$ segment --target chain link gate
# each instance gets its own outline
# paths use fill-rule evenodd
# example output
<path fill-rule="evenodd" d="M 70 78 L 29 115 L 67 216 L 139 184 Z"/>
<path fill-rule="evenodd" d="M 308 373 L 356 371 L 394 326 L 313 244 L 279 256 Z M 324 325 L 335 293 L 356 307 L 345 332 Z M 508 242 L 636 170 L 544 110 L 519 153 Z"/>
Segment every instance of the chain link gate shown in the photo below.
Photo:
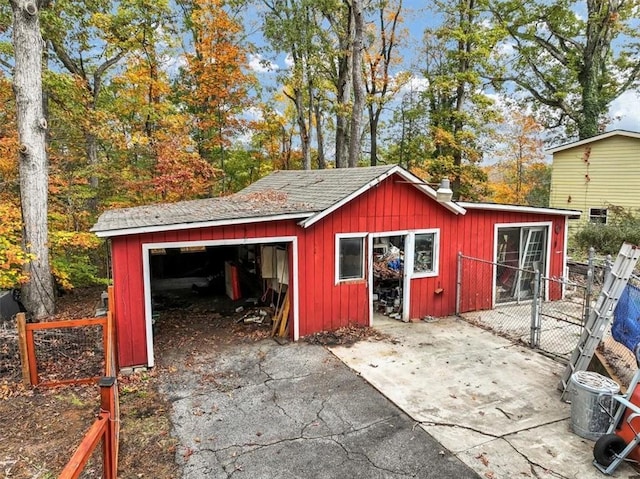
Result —
<path fill-rule="evenodd" d="M 467 256 L 460 253 L 458 259 L 458 269 L 456 313 L 471 323 L 493 331 L 517 343 L 533 348 L 562 361 L 567 361 L 576 346 L 586 319 L 590 313 L 591 304 L 598 296 L 606 274 L 612 263 L 610 258 L 597 262 L 591 250 L 588 265 L 582 265 L 564 278 L 545 277 L 537 271 L 515 268 L 495 262 Z M 503 268 L 513 269 L 512 276 L 531 278 L 531 286 L 525 295 L 520 291 L 511 298 L 500 300 L 504 295 L 495 279 Z M 548 301 L 549 297 L 562 299 Z"/>

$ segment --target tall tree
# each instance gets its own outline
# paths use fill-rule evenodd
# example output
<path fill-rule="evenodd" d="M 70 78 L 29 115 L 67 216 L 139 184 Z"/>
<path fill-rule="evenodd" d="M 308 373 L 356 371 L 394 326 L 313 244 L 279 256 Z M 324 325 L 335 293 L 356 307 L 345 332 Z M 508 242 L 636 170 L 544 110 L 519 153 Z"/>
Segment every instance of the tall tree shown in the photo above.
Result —
<path fill-rule="evenodd" d="M 250 89 L 255 83 L 255 78 L 248 71 L 247 50 L 241 42 L 242 25 L 228 14 L 221 0 L 196 0 L 191 19 L 194 29 L 195 40 L 194 53 L 187 56 L 186 79 L 189 90 L 183 92 L 185 98 L 196 118 L 201 155 L 225 173 L 225 162 L 230 145 L 245 129 L 247 122 L 241 115 L 251 106 Z M 222 193 L 226 192 L 226 182 L 223 172 L 221 188 Z"/>
<path fill-rule="evenodd" d="M 495 153 L 498 160 L 492 169 L 490 186 L 493 194 L 493 201 L 500 203 L 541 206 L 546 206 L 544 191 L 548 200 L 549 185 L 545 179 L 545 170 L 551 168 L 545 162 L 542 137 L 542 127 L 531 115 L 525 114 L 514 108 L 510 112 L 501 128 L 501 132 L 497 140 L 498 146 Z"/>
<path fill-rule="evenodd" d="M 425 161 L 430 155 L 433 150 L 433 144 L 428 134 L 428 128 L 427 105 L 422 91 L 410 82 L 407 86 L 407 91 L 402 94 L 399 104 L 393 111 L 392 124 L 388 145 L 383 154 L 386 162 L 399 164 L 412 171 L 417 168 L 423 168 Z M 428 174 L 422 170 L 420 177 L 427 178 Z"/>
<path fill-rule="evenodd" d="M 349 118 L 352 112 L 351 108 L 353 77 L 352 47 L 353 25 L 353 17 L 350 3 L 346 0 L 340 2 L 326 2 L 329 4 L 323 6 L 323 14 L 329 25 L 325 47 L 330 61 L 329 76 L 335 89 L 335 165 L 339 168 L 348 166 L 349 139 L 351 134 Z"/>
<path fill-rule="evenodd" d="M 435 0 L 434 5 L 442 16 L 442 24 L 434 29 L 427 29 L 425 33 L 425 67 L 423 72 L 428 84 L 425 93 L 428 105 L 430 133 L 435 149 L 431 168 L 433 179 L 439 181 L 439 176 L 450 176 L 454 197 L 473 199 L 477 194 L 474 182 L 483 180 L 482 172 L 477 166 L 482 159 L 481 138 L 487 134 L 487 128 L 500 117 L 493 103 L 484 90 L 483 77 L 489 65 L 489 59 L 496 42 L 500 37 L 498 32 L 488 25 L 483 14 L 484 0 Z"/>
<path fill-rule="evenodd" d="M 583 139 L 599 134 L 606 124 L 609 105 L 624 92 L 637 85 L 640 73 L 639 43 L 640 37 L 636 21 L 640 2 L 636 0 L 566 0 L 550 2 L 539 0 L 494 0 L 491 7 L 495 20 L 510 34 L 512 51 L 504 60 L 511 66 L 510 72 L 502 76 L 496 76 L 496 80 L 512 82 L 527 94 L 539 112 L 538 118 L 548 127 L 565 127 L 567 134 Z"/>
<path fill-rule="evenodd" d="M 364 34 L 365 14 L 362 0 L 351 0 L 350 3 L 353 28 L 352 53 L 351 59 L 352 63 L 353 87 L 354 95 L 351 116 L 349 147 L 348 166 L 353 167 L 357 166 L 361 151 L 361 138 L 363 115 L 366 99 L 366 93 L 365 84 L 363 76 L 364 58 L 363 52 L 364 48 Z"/>
<path fill-rule="evenodd" d="M 43 109 L 42 68 L 43 42 L 40 30 L 39 9 L 42 3 L 35 0 L 11 0 L 13 16 L 13 42 L 15 61 L 13 82 L 16 101 L 18 134 L 20 143 L 19 152 L 20 190 L 22 217 L 24 230 L 22 239 L 25 251 L 32 255 L 25 267 L 30 279 L 23 289 L 25 305 L 35 318 L 40 318 L 53 313 L 55 305 L 48 247 L 48 163 L 46 149 L 46 135 L 47 123 Z"/>
<path fill-rule="evenodd" d="M 378 158 L 378 133 L 381 115 L 386 105 L 410 78 L 407 74 L 399 74 L 392 78 L 390 68 L 399 61 L 396 53 L 399 46 L 399 29 L 403 4 L 402 0 L 391 1 L 387 0 L 379 0 L 376 5 L 378 25 L 371 23 L 367 31 L 367 45 L 365 53 L 365 83 L 367 94 L 367 106 L 370 142 L 370 166 L 376 166 Z"/>
<path fill-rule="evenodd" d="M 284 84 L 283 92 L 295 107 L 297 124 L 303 160 L 303 169 L 311 169 L 311 145 L 313 122 L 315 116 L 319 149 L 324 157 L 323 135 L 319 130 L 321 123 L 320 100 L 316 92 L 318 79 L 318 59 L 321 51 L 318 47 L 318 39 L 321 32 L 318 5 L 309 0 L 288 0 L 282 1 L 262 0 L 267 9 L 264 21 L 264 33 L 274 49 L 288 55 L 291 63 L 289 70 L 281 78 Z"/>

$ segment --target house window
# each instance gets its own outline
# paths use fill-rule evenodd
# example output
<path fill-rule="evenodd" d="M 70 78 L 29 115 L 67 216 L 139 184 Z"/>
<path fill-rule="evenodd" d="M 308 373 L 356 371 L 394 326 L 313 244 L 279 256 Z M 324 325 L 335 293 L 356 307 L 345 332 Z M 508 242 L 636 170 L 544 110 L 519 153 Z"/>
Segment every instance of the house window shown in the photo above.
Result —
<path fill-rule="evenodd" d="M 364 279 L 364 235 L 359 236 L 337 236 L 337 282 L 351 280 Z"/>
<path fill-rule="evenodd" d="M 437 275 L 438 269 L 439 231 L 435 230 L 426 232 L 416 233 L 414 243 L 414 265 L 413 269 L 415 275 L 428 276 Z"/>
<path fill-rule="evenodd" d="M 589 220 L 591 223 L 602 224 L 607 224 L 607 208 L 590 208 L 589 215 Z"/>

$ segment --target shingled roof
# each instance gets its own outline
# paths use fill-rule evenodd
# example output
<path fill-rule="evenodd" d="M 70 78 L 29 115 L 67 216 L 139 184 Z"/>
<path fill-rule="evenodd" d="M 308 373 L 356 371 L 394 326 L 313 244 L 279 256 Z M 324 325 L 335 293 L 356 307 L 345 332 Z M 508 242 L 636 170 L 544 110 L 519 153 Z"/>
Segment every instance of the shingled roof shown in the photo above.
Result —
<path fill-rule="evenodd" d="M 233 195 L 222 197 L 110 210 L 103 213 L 91 230 L 99 236 L 106 237 L 147 232 L 173 230 L 245 222 L 281 219 L 302 219 L 302 226 L 309 226 L 380 181 L 395 173 L 399 174 L 435 199 L 435 191 L 422 183 L 419 179 L 397 165 L 338 169 L 276 171 Z M 464 213 L 464 209 L 451 202 L 444 205 L 456 213 Z"/>

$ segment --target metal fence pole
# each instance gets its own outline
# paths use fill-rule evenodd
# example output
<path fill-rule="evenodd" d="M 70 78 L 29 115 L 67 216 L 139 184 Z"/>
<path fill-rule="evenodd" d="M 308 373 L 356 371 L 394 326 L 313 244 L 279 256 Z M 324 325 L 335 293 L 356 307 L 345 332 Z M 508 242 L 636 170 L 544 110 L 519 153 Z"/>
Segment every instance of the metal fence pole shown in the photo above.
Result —
<path fill-rule="evenodd" d="M 462 274 L 462 252 L 459 251 L 457 261 L 457 268 L 456 291 L 456 300 L 455 311 L 456 315 L 460 315 L 461 306 L 460 301 L 461 303 L 461 296 Z"/>
<path fill-rule="evenodd" d="M 540 332 L 541 328 L 540 319 L 539 303 L 542 289 L 540 286 L 541 280 L 541 276 L 539 270 L 535 269 L 533 297 L 531 313 L 530 343 L 530 347 L 534 349 L 539 348 L 540 342 Z"/>
<path fill-rule="evenodd" d="M 583 318 L 583 324 L 586 324 L 590 316 L 591 308 L 591 304 L 593 292 L 594 264 L 595 250 L 592 246 L 589 249 L 588 259 L 587 276 L 586 281 L 585 300 Z"/>

